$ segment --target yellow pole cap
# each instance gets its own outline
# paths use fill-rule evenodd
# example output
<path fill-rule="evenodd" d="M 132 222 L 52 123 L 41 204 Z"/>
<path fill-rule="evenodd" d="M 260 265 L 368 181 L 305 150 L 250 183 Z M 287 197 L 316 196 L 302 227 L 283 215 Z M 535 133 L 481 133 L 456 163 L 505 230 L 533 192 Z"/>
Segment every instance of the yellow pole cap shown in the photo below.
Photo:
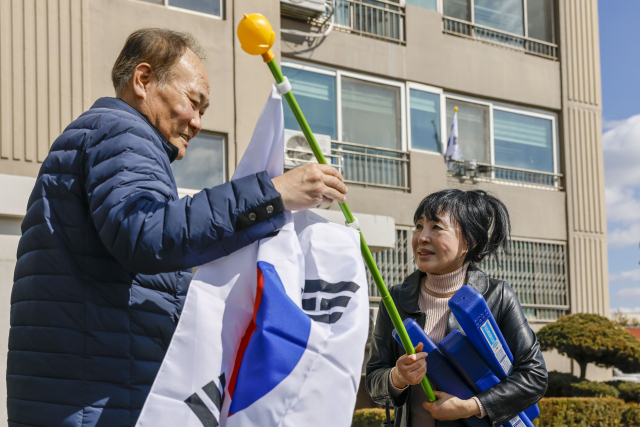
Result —
<path fill-rule="evenodd" d="M 454 112 L 457 112 L 458 111 L 458 107 L 456 106 L 454 106 Z"/>
<path fill-rule="evenodd" d="M 276 35 L 268 20 L 261 14 L 254 13 L 249 15 L 245 14 L 238 26 L 237 33 L 242 49 L 246 52 L 252 55 L 262 55 L 266 62 L 270 61 L 275 57 L 270 49 L 274 44 Z"/>

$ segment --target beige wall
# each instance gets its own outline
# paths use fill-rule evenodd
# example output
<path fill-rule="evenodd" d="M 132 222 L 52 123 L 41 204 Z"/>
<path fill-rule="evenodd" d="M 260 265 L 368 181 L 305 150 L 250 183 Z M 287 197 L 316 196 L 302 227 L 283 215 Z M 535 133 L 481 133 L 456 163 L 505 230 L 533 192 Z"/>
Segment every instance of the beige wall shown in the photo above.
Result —
<path fill-rule="evenodd" d="M 567 215 L 570 297 L 572 312 L 589 312 L 609 316 L 608 267 L 606 245 L 606 219 L 604 193 L 604 177 L 602 137 L 600 66 L 598 32 L 597 0 L 568 0 L 559 3 L 561 57 L 563 90 L 562 128 L 564 168 L 567 198 Z"/>
<path fill-rule="evenodd" d="M 4 228 L 0 232 L 0 334 L 0 370 L 3 374 L 0 383 L 0 420 L 7 420 L 6 399 L 6 395 L 5 376 L 7 359 L 8 339 L 10 325 L 9 320 L 11 291 L 13 283 L 13 275 L 16 263 L 16 255 L 19 238 L 15 233 L 20 231 L 15 229 L 15 224 L 7 224 L 4 218 L 0 217 L 0 227 Z"/>
<path fill-rule="evenodd" d="M 89 99 L 86 91 L 88 84 L 86 69 L 88 63 L 87 52 L 86 0 L 55 0 L 43 2 L 34 0 L 2 0 L 0 5 L 0 173 L 36 176 L 40 165 L 46 156 L 51 143 L 70 122 L 88 107 Z"/>
<path fill-rule="evenodd" d="M 550 60 L 442 33 L 442 14 L 412 6 L 407 6 L 406 29 L 406 46 L 335 31 L 316 48 L 309 52 L 296 54 L 307 47 L 299 36 L 283 35 L 281 46 L 283 56 L 349 70 L 378 75 L 388 78 L 412 81 L 439 87 L 445 90 L 518 104 L 522 104 L 552 110 L 559 110 L 561 105 L 560 62 Z M 282 24 L 283 28 L 305 29 L 302 25 L 284 18 Z"/>
<path fill-rule="evenodd" d="M 347 202 L 353 211 L 394 217 L 397 225 L 412 226 L 414 211 L 423 197 L 433 192 L 447 188 L 482 189 L 497 194 L 507 207 L 511 217 L 514 237 L 566 241 L 567 236 L 566 221 L 566 193 L 560 192 L 480 182 L 476 183 L 455 178 L 447 178 L 446 165 L 442 156 L 420 152 L 411 151 L 410 174 L 411 191 L 407 193 L 383 189 L 379 189 L 350 184 Z M 330 207 L 337 210 L 337 206 Z"/>

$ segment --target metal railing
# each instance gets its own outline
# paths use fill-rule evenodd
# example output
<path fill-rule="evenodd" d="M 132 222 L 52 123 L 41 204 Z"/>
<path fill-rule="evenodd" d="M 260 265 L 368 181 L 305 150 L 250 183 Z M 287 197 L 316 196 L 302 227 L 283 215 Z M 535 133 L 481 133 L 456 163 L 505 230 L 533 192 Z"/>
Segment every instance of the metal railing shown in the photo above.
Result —
<path fill-rule="evenodd" d="M 483 271 L 493 278 L 506 281 L 513 288 L 519 299 L 527 317 L 531 320 L 553 321 L 569 312 L 567 276 L 566 271 L 566 244 L 536 242 L 514 239 L 510 243 L 511 257 L 502 257 L 500 267 L 493 258 L 483 260 L 479 266 Z"/>
<path fill-rule="evenodd" d="M 472 179 L 479 181 L 493 182 L 526 187 L 560 191 L 558 190 L 562 190 L 561 183 L 562 174 L 536 171 L 512 167 L 492 165 L 484 163 L 476 163 L 463 160 L 450 161 L 448 176 L 455 176 Z"/>
<path fill-rule="evenodd" d="M 515 291 L 529 320 L 552 321 L 569 313 L 567 274 L 566 276 L 566 245 L 562 243 L 549 243 L 512 239 L 510 246 L 511 257 L 501 256 L 500 265 L 492 258 L 486 259 L 479 264 L 479 268 L 493 278 L 506 281 Z M 416 269 L 410 244 L 411 229 L 399 226 L 396 230 L 396 242 L 394 248 L 372 254 L 388 287 L 402 283 L 406 277 Z M 370 299 L 372 303 L 379 302 L 380 296 L 370 275 L 367 271 Z"/>
<path fill-rule="evenodd" d="M 404 28 L 405 16 L 405 9 L 396 2 L 384 0 L 335 0 L 335 9 L 334 14 L 335 24 L 335 28 L 341 30 L 394 42 L 401 43 L 405 42 Z"/>
<path fill-rule="evenodd" d="M 413 261 L 413 255 L 411 249 L 411 230 L 408 228 L 396 228 L 396 238 L 395 247 L 390 249 L 374 253 L 374 258 L 387 287 L 390 287 L 402 283 L 406 277 L 414 271 L 416 267 Z M 369 288 L 370 301 L 379 301 L 380 296 L 376 286 L 368 270 L 367 271 L 367 276 Z"/>
<path fill-rule="evenodd" d="M 443 19 L 443 32 L 466 37 L 497 45 L 552 59 L 558 59 L 558 45 L 515 34 L 505 32 L 466 21 L 444 16 Z"/>
<path fill-rule="evenodd" d="M 346 183 L 359 184 L 367 186 L 386 188 L 408 191 L 409 187 L 408 183 L 409 153 L 401 150 L 382 148 L 359 144 L 336 141 L 332 141 L 331 154 L 325 154 L 328 163 L 340 170 Z M 307 163 L 316 162 L 310 150 L 301 149 L 285 148 L 285 170 Z"/>
<path fill-rule="evenodd" d="M 338 155 L 341 159 L 342 172 L 345 182 L 377 187 L 391 188 L 409 191 L 408 175 L 409 161 L 409 153 L 405 151 L 376 147 L 360 144 L 332 141 L 332 153 Z"/>

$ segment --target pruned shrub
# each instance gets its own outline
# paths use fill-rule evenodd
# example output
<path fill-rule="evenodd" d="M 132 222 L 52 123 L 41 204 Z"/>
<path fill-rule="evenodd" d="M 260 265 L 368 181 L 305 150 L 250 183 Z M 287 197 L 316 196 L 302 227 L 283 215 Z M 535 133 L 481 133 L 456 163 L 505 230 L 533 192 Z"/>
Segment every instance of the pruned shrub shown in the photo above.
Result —
<path fill-rule="evenodd" d="M 548 387 L 544 397 L 571 397 L 571 385 L 580 382 L 579 378 L 571 374 L 567 373 L 561 373 L 556 371 L 552 371 L 548 373 Z"/>
<path fill-rule="evenodd" d="M 570 397 L 609 397 L 618 398 L 621 392 L 615 387 L 603 382 L 582 381 L 570 385 Z"/>
<path fill-rule="evenodd" d="M 355 411 L 352 423 L 352 427 L 380 427 L 382 423 L 386 421 L 386 416 L 385 409 L 373 408 L 367 408 Z M 391 409 L 391 419 L 393 419 L 394 413 L 393 409 Z"/>
<path fill-rule="evenodd" d="M 565 427 L 569 426 L 574 427 L 618 427 L 623 425 L 623 416 L 627 410 L 628 405 L 624 403 L 621 399 L 608 397 L 604 398 L 544 398 L 538 403 L 541 413 L 532 423 L 537 427 Z M 633 418 L 636 413 L 632 413 L 628 415 Z"/>
<path fill-rule="evenodd" d="M 619 397 L 629 403 L 629 402 L 640 403 L 640 383 L 629 382 L 625 381 L 610 381 L 606 383 L 617 388 L 620 393 Z"/>

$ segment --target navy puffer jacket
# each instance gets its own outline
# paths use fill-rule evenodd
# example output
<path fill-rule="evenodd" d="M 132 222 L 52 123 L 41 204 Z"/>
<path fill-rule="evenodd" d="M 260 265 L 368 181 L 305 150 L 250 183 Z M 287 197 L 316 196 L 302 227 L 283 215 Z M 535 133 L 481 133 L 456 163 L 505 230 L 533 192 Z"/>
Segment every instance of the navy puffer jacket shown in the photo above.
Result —
<path fill-rule="evenodd" d="M 102 98 L 71 124 L 55 142 L 41 168 L 24 218 L 12 293 L 7 378 L 9 426 L 121 427 L 135 424 L 177 324 L 191 277 L 190 269 L 230 253 L 284 226 L 283 201 L 264 171 L 179 200 L 170 164 L 178 152 L 144 116 L 119 99 Z"/>

